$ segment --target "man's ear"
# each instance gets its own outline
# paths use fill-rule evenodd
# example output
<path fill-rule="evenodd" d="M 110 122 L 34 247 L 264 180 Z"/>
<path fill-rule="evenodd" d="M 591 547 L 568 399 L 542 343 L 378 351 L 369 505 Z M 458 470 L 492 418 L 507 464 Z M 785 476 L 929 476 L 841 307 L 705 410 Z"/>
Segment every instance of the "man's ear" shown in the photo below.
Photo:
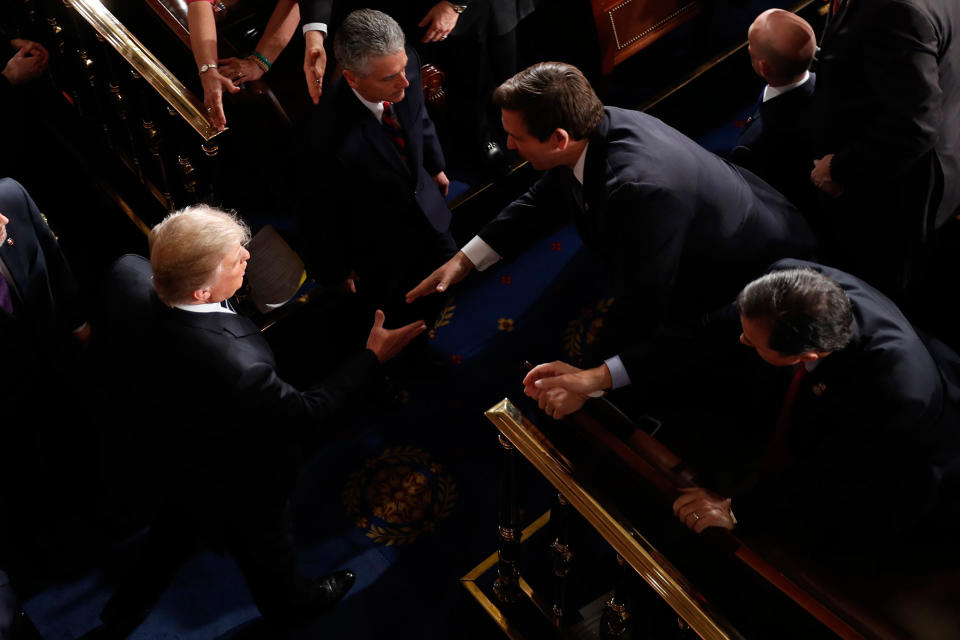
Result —
<path fill-rule="evenodd" d="M 802 353 L 799 357 L 799 362 L 812 362 L 821 359 L 827 355 L 829 355 L 829 352 L 806 351 Z"/>
<path fill-rule="evenodd" d="M 210 302 L 211 292 L 209 288 L 194 290 L 192 294 L 192 299 L 197 303 L 206 303 Z"/>
<path fill-rule="evenodd" d="M 766 60 L 762 58 L 758 58 L 757 64 L 760 74 L 763 78 L 769 82 L 772 75 L 772 70 L 770 64 Z"/>
<path fill-rule="evenodd" d="M 570 134 L 564 129 L 557 127 L 551 135 L 551 140 L 555 146 L 555 150 L 562 151 L 566 149 L 570 141 Z"/>
<path fill-rule="evenodd" d="M 357 82 L 357 77 L 352 71 L 348 69 L 343 69 L 343 75 L 347 82 L 350 87 L 356 89 L 358 85 Z"/>

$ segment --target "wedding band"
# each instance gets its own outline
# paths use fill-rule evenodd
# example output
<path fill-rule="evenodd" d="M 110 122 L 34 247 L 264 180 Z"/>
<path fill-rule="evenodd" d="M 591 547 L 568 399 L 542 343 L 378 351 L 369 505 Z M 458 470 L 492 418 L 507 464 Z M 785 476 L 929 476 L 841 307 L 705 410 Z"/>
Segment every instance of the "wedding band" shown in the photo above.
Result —
<path fill-rule="evenodd" d="M 206 107 L 206 111 L 209 113 L 211 113 L 213 110 L 213 108 L 211 107 Z"/>
<path fill-rule="evenodd" d="M 697 521 L 702 518 L 701 517 L 700 514 L 696 512 L 693 512 L 692 516 L 693 515 Z"/>
<path fill-rule="evenodd" d="M 315 84 L 321 84 L 322 80 L 320 79 L 315 79 Z"/>
<path fill-rule="evenodd" d="M 439 38 L 442 40 L 446 39 L 447 37 L 447 35 L 443 35 Z"/>

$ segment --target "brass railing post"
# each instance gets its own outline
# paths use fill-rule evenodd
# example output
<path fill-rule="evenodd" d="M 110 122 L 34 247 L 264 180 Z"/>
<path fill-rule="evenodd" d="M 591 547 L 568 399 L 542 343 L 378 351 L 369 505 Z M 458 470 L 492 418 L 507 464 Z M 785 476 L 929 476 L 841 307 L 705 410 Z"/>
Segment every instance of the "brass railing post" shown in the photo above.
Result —
<path fill-rule="evenodd" d="M 498 436 L 501 452 L 501 464 L 499 501 L 498 550 L 498 575 L 494 582 L 493 591 L 497 598 L 504 603 L 518 602 L 522 595 L 519 585 L 519 570 L 517 565 L 520 552 L 520 543 L 519 512 L 517 499 L 516 454 L 514 448 L 504 436 Z"/>

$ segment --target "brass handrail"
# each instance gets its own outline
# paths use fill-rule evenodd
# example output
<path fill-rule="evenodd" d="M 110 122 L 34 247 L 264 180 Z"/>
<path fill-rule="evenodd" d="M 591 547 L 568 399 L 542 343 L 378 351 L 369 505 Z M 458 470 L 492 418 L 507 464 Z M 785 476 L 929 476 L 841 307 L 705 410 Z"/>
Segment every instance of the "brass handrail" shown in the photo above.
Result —
<path fill-rule="evenodd" d="M 565 461 L 548 447 L 542 438 L 538 438 L 536 429 L 507 398 L 484 413 L 510 442 L 569 502 L 631 567 L 682 617 L 693 630 L 706 640 L 742 640 L 741 634 L 726 620 L 709 606 L 703 598 L 677 568 L 635 529 L 629 530 L 592 497 L 572 476 Z"/>
<path fill-rule="evenodd" d="M 131 66 L 134 70 L 150 84 L 173 109 L 207 142 L 221 133 L 209 122 L 203 109 L 202 102 L 190 91 L 98 0 L 70 0 L 70 4 Z"/>

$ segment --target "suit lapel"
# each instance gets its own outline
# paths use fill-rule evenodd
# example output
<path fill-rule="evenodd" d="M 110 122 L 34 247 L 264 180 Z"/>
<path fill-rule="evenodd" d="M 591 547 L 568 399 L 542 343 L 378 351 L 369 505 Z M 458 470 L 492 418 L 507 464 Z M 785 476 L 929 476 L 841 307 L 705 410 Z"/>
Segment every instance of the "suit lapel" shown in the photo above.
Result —
<path fill-rule="evenodd" d="M 36 243 L 17 242 L 16 231 L 14 227 L 8 226 L 8 237 L 14 240 L 13 246 L 7 245 L 3 247 L 0 254 L 13 280 L 12 284 L 17 291 L 10 290 L 15 298 L 18 294 L 21 301 L 26 297 L 29 283 L 30 266 L 36 255 L 37 247 Z"/>
<path fill-rule="evenodd" d="M 606 192 L 607 158 L 607 139 L 609 131 L 609 117 L 605 114 L 604 118 L 595 133 L 590 137 L 584 164 L 584 179 L 582 195 L 582 208 L 578 207 L 577 222 L 585 241 L 589 241 L 602 233 L 604 224 L 607 201 Z"/>

